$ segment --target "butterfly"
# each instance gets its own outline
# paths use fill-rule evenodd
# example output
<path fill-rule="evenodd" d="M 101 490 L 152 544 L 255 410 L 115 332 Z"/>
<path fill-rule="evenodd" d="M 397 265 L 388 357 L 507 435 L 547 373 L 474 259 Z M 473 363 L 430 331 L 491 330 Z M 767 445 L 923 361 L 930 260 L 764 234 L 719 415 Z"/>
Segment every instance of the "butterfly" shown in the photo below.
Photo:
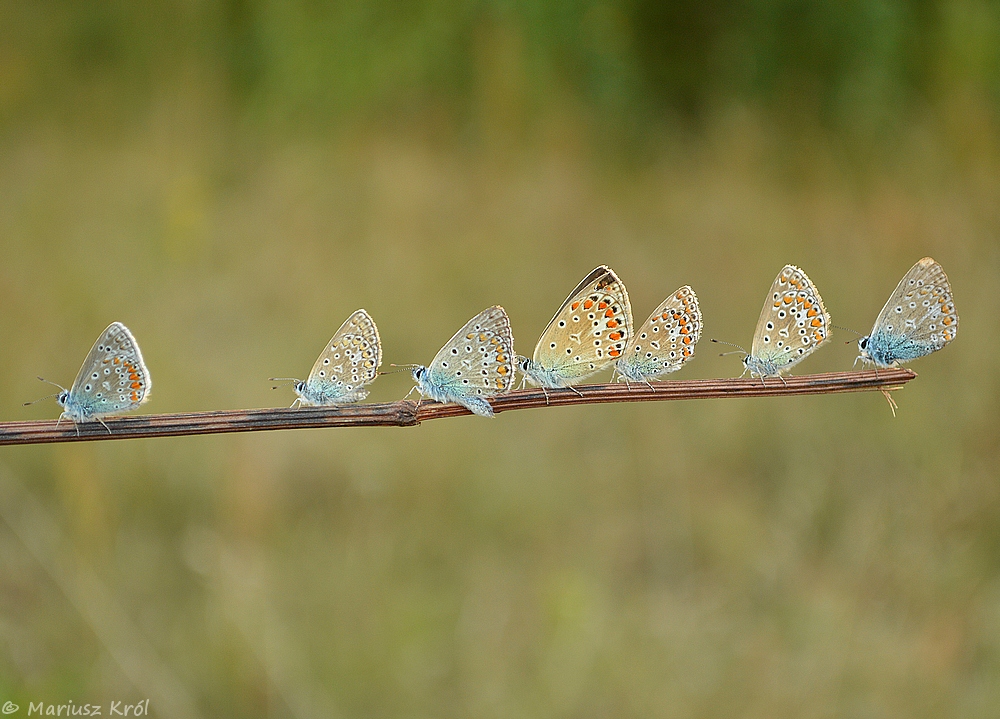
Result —
<path fill-rule="evenodd" d="M 621 358 L 632 335 L 632 316 L 628 295 L 624 285 L 610 268 L 602 265 L 596 268 L 581 281 L 564 302 L 541 335 L 531 359 L 521 356 L 517 357 L 518 365 L 525 378 L 544 389 L 572 386 Z"/>
<path fill-rule="evenodd" d="M 886 368 L 927 355 L 942 348 L 957 336 L 959 322 L 949 281 L 942 267 L 929 256 L 917 262 L 902 278 L 879 314 L 870 334 L 858 340 L 860 354 L 858 359 Z"/>
<path fill-rule="evenodd" d="M 151 378 L 136 341 L 126 326 L 115 321 L 105 329 L 91 349 L 70 389 L 60 388 L 61 392 L 56 395 L 56 401 L 64 410 L 58 420 L 65 418 L 77 423 L 102 420 L 105 416 L 136 409 L 149 398 L 151 387 Z"/>
<path fill-rule="evenodd" d="M 691 358 L 702 331 L 703 323 L 697 297 L 691 286 L 683 286 L 670 295 L 650 316 L 632 338 L 624 355 L 617 360 L 616 370 L 626 381 L 647 382 L 653 378 L 678 370 Z"/>
<path fill-rule="evenodd" d="M 375 380 L 382 360 L 382 351 L 377 327 L 368 313 L 362 308 L 352 314 L 336 332 L 315 362 L 306 380 L 291 379 L 297 397 L 292 406 L 324 406 L 362 401 L 368 395 L 368 390 L 363 388 Z M 279 381 L 287 378 L 270 378 L 274 381 Z"/>
<path fill-rule="evenodd" d="M 415 388 L 423 395 L 439 402 L 460 404 L 479 416 L 493 417 L 494 411 L 486 398 L 510 391 L 514 376 L 513 357 L 514 359 L 513 338 L 509 318 L 500 305 L 488 308 L 467 322 L 440 350 L 428 366 L 417 365 L 412 368 L 412 375 L 417 384 Z"/>
<path fill-rule="evenodd" d="M 830 318 L 816 287 L 802 270 L 792 265 L 786 265 L 774 280 L 758 321 L 750 351 L 743 358 L 744 374 L 748 371 L 752 377 L 778 377 L 818 348 L 830 335 Z"/>

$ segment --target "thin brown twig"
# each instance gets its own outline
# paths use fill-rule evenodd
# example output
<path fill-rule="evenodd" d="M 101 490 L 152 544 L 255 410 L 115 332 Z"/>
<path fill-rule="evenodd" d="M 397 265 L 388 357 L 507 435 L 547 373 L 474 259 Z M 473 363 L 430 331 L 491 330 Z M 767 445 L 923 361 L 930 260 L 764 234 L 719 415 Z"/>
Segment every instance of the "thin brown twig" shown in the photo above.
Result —
<path fill-rule="evenodd" d="M 463 406 L 427 401 L 400 400 L 395 402 L 324 407 L 258 409 L 115 417 L 105 419 L 107 429 L 98 422 L 75 424 L 64 420 L 26 421 L 0 423 L 0 446 L 7 445 L 141 438 L 326 427 L 413 426 L 427 420 L 471 414 Z M 583 385 L 570 389 L 547 390 L 548 399 L 540 389 L 519 390 L 490 399 L 495 413 L 521 409 L 571 405 L 668 400 L 805 395 L 868 391 L 890 391 L 899 389 L 917 375 L 908 369 L 885 369 L 877 371 L 845 372 L 786 377 L 784 382 L 772 377 L 766 380 L 745 378 L 667 381 L 627 386 L 623 383 Z"/>

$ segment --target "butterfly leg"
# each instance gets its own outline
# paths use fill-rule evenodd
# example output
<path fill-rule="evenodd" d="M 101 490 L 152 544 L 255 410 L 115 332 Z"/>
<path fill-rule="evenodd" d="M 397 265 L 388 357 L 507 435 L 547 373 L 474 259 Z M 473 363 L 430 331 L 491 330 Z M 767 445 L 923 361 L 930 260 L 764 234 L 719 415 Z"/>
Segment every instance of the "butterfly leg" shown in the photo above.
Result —
<path fill-rule="evenodd" d="M 656 388 L 652 385 L 648 379 L 645 379 L 645 384 L 649 387 L 651 391 L 656 392 Z"/>
<path fill-rule="evenodd" d="M 415 384 L 408 393 L 404 396 L 403 400 L 406 400 L 416 389 L 417 391 L 417 387 Z"/>
<path fill-rule="evenodd" d="M 784 386 L 787 387 L 787 383 L 782 375 L 779 374 L 778 376 L 781 380 Z"/>
<path fill-rule="evenodd" d="M 546 387 L 543 385 L 541 385 L 541 388 L 546 401 L 546 405 L 549 405 L 549 396 L 548 396 Z"/>
<path fill-rule="evenodd" d="M 581 397 L 584 397 L 584 395 L 572 385 L 571 385 L 567 387 L 574 392 L 576 394 Z"/>
<path fill-rule="evenodd" d="M 110 429 L 106 423 L 99 417 L 97 418 L 96 418 L 100 423 L 107 431 L 109 435 L 113 433 L 111 431 Z"/>

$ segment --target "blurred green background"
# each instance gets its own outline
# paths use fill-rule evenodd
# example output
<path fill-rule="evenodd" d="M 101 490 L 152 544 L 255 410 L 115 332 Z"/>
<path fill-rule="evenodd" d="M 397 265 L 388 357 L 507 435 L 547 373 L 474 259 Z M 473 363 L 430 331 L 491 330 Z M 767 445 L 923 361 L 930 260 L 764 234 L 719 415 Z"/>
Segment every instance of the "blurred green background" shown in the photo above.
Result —
<path fill-rule="evenodd" d="M 164 717 L 995 717 L 1000 715 L 1000 340 L 996 310 L 1000 287 L 1000 5 L 984 0 L 491 1 L 105 0 L 0 3 L 0 416 L 7 420 L 57 417 L 54 401 L 19 406 L 46 393 L 36 374 L 67 385 L 99 332 L 114 319 L 133 329 L 155 380 L 149 412 L 288 405 L 291 390 L 271 391 L 267 376 L 301 376 L 348 313 L 364 306 L 379 323 L 387 362 L 427 362 L 462 322 L 493 302 L 507 307 L 521 353 L 527 353 L 564 295 L 596 264 L 609 263 L 627 283 L 637 321 L 682 283 L 699 292 L 708 336 L 748 344 L 768 285 L 785 262 L 802 265 L 821 289 L 835 323 L 866 332 L 901 274 L 925 254 L 942 262 L 953 284 L 963 331 L 947 350 L 918 361 L 895 420 L 879 394 L 575 407 L 438 421 L 417 428 L 308 431 L 3 449 L 0 453 L 0 702 L 103 703 L 149 699 L 151 714 Z M 738 376 L 742 366 L 704 342 L 680 378 Z M 849 369 L 857 351 L 842 331 L 797 373 Z M 373 401 L 401 398 L 413 383 L 401 373 L 373 385 Z"/>

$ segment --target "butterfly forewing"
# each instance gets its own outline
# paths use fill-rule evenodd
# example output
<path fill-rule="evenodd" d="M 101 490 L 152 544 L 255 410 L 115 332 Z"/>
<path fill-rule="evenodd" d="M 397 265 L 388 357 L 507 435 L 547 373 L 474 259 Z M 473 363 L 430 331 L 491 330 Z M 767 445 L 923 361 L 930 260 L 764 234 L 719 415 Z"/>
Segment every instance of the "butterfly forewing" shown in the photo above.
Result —
<path fill-rule="evenodd" d="M 508 316 L 502 306 L 495 306 L 485 310 L 468 322 L 442 347 L 428 367 L 431 383 L 449 393 L 460 396 L 486 397 L 507 392 L 510 388 L 514 377 L 514 353 L 512 332 Z"/>
<path fill-rule="evenodd" d="M 551 376 L 558 377 L 569 382 L 589 376 L 621 357 L 632 334 L 632 319 L 630 303 L 625 286 L 610 268 L 601 266 L 591 272 L 568 297 L 543 332 L 534 350 L 533 362 Z"/>
<path fill-rule="evenodd" d="M 767 363 L 772 363 L 781 371 L 786 370 L 813 352 L 829 337 L 830 319 L 816 287 L 803 271 L 793 265 L 786 265 L 774 280 L 757 325 L 752 344 L 750 355 Z"/>
<path fill-rule="evenodd" d="M 335 401 L 339 397 L 356 396 L 359 389 L 374 381 L 382 360 L 380 340 L 375 323 L 365 310 L 359 309 L 349 317 L 331 339 L 312 367 L 306 382 L 306 395 L 320 400 Z"/>
<path fill-rule="evenodd" d="M 678 370 L 691 358 L 702 331 L 702 317 L 696 294 L 689 285 L 678 289 L 661 304 L 635 333 L 627 346 L 627 351 L 618 364 L 619 371 L 629 379 L 642 380 Z"/>
<path fill-rule="evenodd" d="M 957 334 L 959 320 L 955 307 L 950 283 L 942 267 L 931 258 L 925 257 L 919 261 L 904 275 L 876 319 L 872 334 L 881 333 L 892 335 L 905 335 L 910 339 L 933 348 L 938 349 L 953 340 Z"/>
<path fill-rule="evenodd" d="M 116 322 L 110 325 L 97 340 L 87 356 L 69 392 L 66 409 L 81 416 L 96 417 L 134 409 L 147 400 L 151 389 L 151 379 L 136 341 L 130 332 L 123 324 Z"/>

